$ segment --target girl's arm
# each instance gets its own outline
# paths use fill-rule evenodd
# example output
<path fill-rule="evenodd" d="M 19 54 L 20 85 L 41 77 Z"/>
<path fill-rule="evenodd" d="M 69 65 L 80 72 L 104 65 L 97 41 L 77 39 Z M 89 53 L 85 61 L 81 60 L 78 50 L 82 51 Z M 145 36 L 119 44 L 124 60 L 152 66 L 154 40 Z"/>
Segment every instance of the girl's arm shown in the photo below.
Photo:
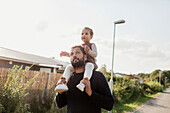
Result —
<path fill-rule="evenodd" d="M 96 56 L 97 58 L 97 49 L 95 44 L 93 43 L 92 42 L 91 49 L 89 47 L 89 50 L 88 48 L 86 52 L 91 56 L 95 58 Z M 86 46 L 85 47 L 86 49 Z M 87 45 L 87 47 L 88 47 L 88 46 Z"/>
<path fill-rule="evenodd" d="M 70 57 L 70 54 L 68 52 L 62 51 L 61 50 L 60 57 L 64 56 L 69 57 Z"/>

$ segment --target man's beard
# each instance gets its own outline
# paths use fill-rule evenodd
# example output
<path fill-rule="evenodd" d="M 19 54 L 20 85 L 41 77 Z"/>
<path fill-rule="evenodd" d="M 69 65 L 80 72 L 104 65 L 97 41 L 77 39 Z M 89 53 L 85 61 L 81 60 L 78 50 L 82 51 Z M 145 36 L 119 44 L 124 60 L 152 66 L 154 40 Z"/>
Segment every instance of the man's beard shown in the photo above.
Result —
<path fill-rule="evenodd" d="M 82 59 L 76 58 L 73 59 L 73 61 L 71 61 L 72 66 L 75 68 L 80 68 L 84 66 L 85 66 L 84 55 Z M 74 61 L 76 59 L 79 61 Z"/>

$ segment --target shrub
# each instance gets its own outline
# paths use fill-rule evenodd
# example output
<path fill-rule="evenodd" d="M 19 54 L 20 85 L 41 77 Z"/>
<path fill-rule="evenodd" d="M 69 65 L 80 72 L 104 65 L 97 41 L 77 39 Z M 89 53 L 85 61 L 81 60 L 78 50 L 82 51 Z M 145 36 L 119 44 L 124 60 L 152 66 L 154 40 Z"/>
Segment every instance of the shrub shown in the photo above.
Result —
<path fill-rule="evenodd" d="M 159 91 L 159 82 L 157 81 L 150 81 L 146 83 L 150 86 L 150 87 L 152 91 L 157 92 Z M 161 85 L 161 90 L 163 90 L 163 85 Z"/>
<path fill-rule="evenodd" d="M 29 109 L 29 105 L 23 103 L 23 100 L 26 95 L 28 95 L 28 93 L 26 93 L 26 89 L 30 86 L 29 85 L 33 83 L 36 76 L 32 78 L 30 78 L 25 84 L 24 80 L 26 73 L 31 67 L 26 67 L 25 70 L 22 70 L 22 66 L 20 66 L 14 65 L 12 69 L 8 72 L 7 80 L 4 79 L 2 74 L 1 73 L 0 90 L 0 110 L 1 112 L 10 113 L 25 113 Z"/>
<path fill-rule="evenodd" d="M 56 107 L 55 100 L 54 102 L 54 97 L 57 95 L 53 92 L 54 93 L 49 96 L 47 96 L 44 98 L 44 102 L 42 102 L 42 98 L 40 97 L 35 98 L 31 103 L 30 105 L 31 107 L 31 112 L 36 113 L 66 113 L 67 111 L 66 107 L 60 108 L 60 109 Z"/>
<path fill-rule="evenodd" d="M 107 81 L 110 81 L 111 76 L 109 74 L 105 74 L 105 77 Z"/>
<path fill-rule="evenodd" d="M 135 81 L 131 81 L 131 79 L 123 77 L 116 77 L 116 81 L 114 81 L 113 86 L 113 91 L 114 97 L 116 102 L 118 103 L 122 100 L 127 100 L 131 97 L 135 87 Z"/>

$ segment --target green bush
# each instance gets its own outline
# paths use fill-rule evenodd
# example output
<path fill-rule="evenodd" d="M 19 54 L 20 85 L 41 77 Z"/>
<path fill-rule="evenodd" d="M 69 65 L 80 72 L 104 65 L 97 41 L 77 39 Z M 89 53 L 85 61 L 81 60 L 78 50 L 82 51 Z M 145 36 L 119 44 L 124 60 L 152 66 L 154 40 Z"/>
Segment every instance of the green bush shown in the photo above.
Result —
<path fill-rule="evenodd" d="M 31 78 L 25 83 L 24 84 L 24 79 L 27 72 L 32 67 L 28 67 L 24 70 L 21 69 L 24 67 L 15 65 L 8 73 L 8 76 L 6 81 L 1 73 L 0 78 L 0 113 L 30 113 L 28 112 L 37 113 L 66 113 L 67 110 L 66 107 L 60 109 L 56 107 L 55 103 L 54 102 L 55 92 L 45 97 L 39 96 L 36 95 L 34 99 L 28 104 L 24 102 L 24 97 L 29 96 L 29 95 L 30 94 L 26 93 L 26 89 L 33 83 L 38 74 L 33 78 Z M 42 100 L 43 98 L 44 102 Z"/>
<path fill-rule="evenodd" d="M 107 81 L 110 81 L 111 76 L 109 74 L 105 74 L 105 77 Z"/>
<path fill-rule="evenodd" d="M 3 76 L 1 73 L 0 90 L 0 111 L 6 113 L 24 113 L 28 111 L 29 107 L 29 105 L 24 103 L 23 101 L 25 96 L 29 94 L 27 92 L 26 94 L 26 90 L 29 86 L 29 85 L 33 83 L 36 76 L 35 77 L 30 79 L 25 83 L 24 84 L 24 80 L 26 73 L 31 67 L 28 67 L 24 69 L 26 70 L 22 70 L 22 66 L 20 67 L 16 65 L 8 72 L 8 76 L 6 82 L 3 78 Z"/>
<path fill-rule="evenodd" d="M 123 100 L 127 100 L 132 96 L 134 89 L 136 85 L 135 86 L 136 82 L 131 80 L 131 79 L 124 77 L 116 77 L 116 81 L 114 81 L 113 86 L 113 91 L 114 97 L 116 102 L 118 103 Z"/>
<path fill-rule="evenodd" d="M 147 83 L 150 87 L 152 91 L 157 92 L 159 91 L 159 82 L 157 81 L 148 81 Z M 163 85 L 161 85 L 161 92 L 163 89 Z"/>
<path fill-rule="evenodd" d="M 62 108 L 57 108 L 55 103 L 53 102 L 51 105 L 51 107 L 49 111 L 48 109 L 48 113 L 67 113 L 67 106 L 66 106 Z"/>
<path fill-rule="evenodd" d="M 56 95 L 54 91 L 52 94 L 45 97 L 44 98 L 44 102 L 42 101 L 42 97 L 38 96 L 40 97 L 35 97 L 35 99 L 33 99 L 30 105 L 30 108 L 31 112 L 36 113 L 66 113 L 67 110 L 66 107 L 60 108 L 60 109 L 56 107 L 55 100 L 54 102 L 54 98 Z"/>

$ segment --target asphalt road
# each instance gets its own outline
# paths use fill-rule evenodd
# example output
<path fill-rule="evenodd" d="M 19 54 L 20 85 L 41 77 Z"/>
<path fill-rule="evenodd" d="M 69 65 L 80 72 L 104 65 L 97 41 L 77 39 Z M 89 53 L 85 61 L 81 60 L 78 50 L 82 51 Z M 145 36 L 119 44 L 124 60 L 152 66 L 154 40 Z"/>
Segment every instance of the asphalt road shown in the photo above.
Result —
<path fill-rule="evenodd" d="M 149 101 L 142 105 L 138 108 L 132 113 L 170 113 L 170 87 L 167 89 L 159 95 L 149 100 Z"/>

